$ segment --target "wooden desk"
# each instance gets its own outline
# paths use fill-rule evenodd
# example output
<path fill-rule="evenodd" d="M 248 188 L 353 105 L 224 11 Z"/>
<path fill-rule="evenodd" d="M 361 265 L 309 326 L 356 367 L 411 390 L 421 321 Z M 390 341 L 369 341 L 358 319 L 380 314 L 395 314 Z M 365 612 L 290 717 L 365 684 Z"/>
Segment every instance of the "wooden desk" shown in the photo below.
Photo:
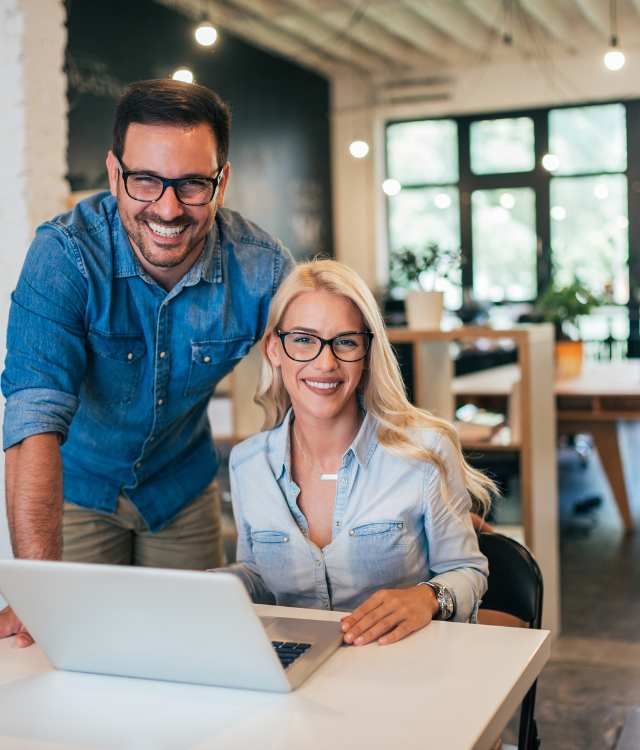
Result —
<path fill-rule="evenodd" d="M 405 750 L 423 750 L 427 747 L 455 750 L 488 749 L 493 744 L 550 656 L 549 632 L 464 624 L 434 622 L 427 628 L 392 646 L 342 647 L 292 695 L 274 694 L 53 671 L 37 646 L 20 651 L 9 638 L 0 642 L 0 747 L 5 750 L 122 750 L 129 748 L 149 750 L 204 750 L 249 749 L 324 750 L 328 748 L 382 750 L 400 746 Z M 262 606 L 263 614 L 339 619 L 339 613 Z"/>
<path fill-rule="evenodd" d="M 640 361 L 628 360 L 619 362 L 586 363 L 580 376 L 572 379 L 556 380 L 554 386 L 558 431 L 567 434 L 587 433 L 592 435 L 626 531 L 630 532 L 635 528 L 625 480 L 619 435 L 619 423 L 623 421 L 640 421 Z M 453 382 L 454 393 L 458 396 L 508 396 L 520 378 L 519 368 L 515 365 L 507 365 L 455 378 Z"/>

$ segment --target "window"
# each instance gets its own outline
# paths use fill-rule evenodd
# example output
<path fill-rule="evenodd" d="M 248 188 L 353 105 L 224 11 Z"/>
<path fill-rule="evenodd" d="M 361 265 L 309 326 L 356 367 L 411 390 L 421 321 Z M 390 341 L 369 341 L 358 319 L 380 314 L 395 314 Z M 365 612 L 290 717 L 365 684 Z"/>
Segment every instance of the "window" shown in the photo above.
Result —
<path fill-rule="evenodd" d="M 554 174 L 571 175 L 604 172 L 618 172 L 626 170 L 627 164 L 626 137 L 626 118 L 625 107 L 621 104 L 602 105 L 551 110 L 549 114 L 549 151 L 558 157 L 559 167 Z"/>
<path fill-rule="evenodd" d="M 472 193 L 472 225 L 474 256 L 474 297 L 494 302 L 531 300 L 537 295 L 536 261 L 535 192 L 529 188 L 517 188 L 509 190 L 477 190 Z"/>
<path fill-rule="evenodd" d="M 627 182 L 626 115 L 624 105 L 613 104 L 552 110 L 549 114 L 549 135 L 550 151 L 558 157 L 559 165 L 550 183 L 551 256 L 554 279 L 562 284 L 577 276 L 597 295 L 605 295 L 617 304 L 627 304 L 629 297 L 628 249 L 628 211 Z"/>
<path fill-rule="evenodd" d="M 480 302 L 533 302 L 549 283 L 567 284 L 577 275 L 597 295 L 606 297 L 611 304 L 583 322 L 583 334 L 614 339 L 627 333 L 639 343 L 638 320 L 640 285 L 629 272 L 632 267 L 640 268 L 640 249 L 629 245 L 629 236 L 640 235 L 640 138 L 633 134 L 640 132 L 640 100 L 622 103 L 575 106 L 487 116 L 472 116 L 388 124 L 387 129 L 387 176 L 396 178 L 402 186 L 399 194 L 386 200 L 390 252 L 405 247 L 416 249 L 432 241 L 447 247 L 460 247 L 465 260 L 460 281 Z M 459 306 L 463 290 L 449 282 L 444 303 L 452 310 Z M 544 153 L 555 154 L 559 166 L 551 173 L 541 164 Z M 403 297 L 403 291 L 391 288 L 392 296 Z"/>
<path fill-rule="evenodd" d="M 506 118 L 473 122 L 470 127 L 470 148 L 471 170 L 477 175 L 531 171 L 535 165 L 534 140 L 534 124 L 532 119 L 528 117 Z"/>
<path fill-rule="evenodd" d="M 401 123 L 388 126 L 387 134 L 388 176 L 396 179 L 404 186 L 434 184 L 450 184 L 458 181 L 458 149 L 457 124 L 451 120 L 428 121 Z"/>
<path fill-rule="evenodd" d="M 388 175 L 398 180 L 404 186 L 400 193 L 389 200 L 389 232 L 391 253 L 408 247 L 416 252 L 430 244 L 436 244 L 443 249 L 456 250 L 460 247 L 460 223 L 458 153 L 457 124 L 451 120 L 430 121 L 401 123 L 389 126 L 387 143 Z M 437 288 L 445 293 L 445 306 L 450 309 L 460 308 L 462 298 L 460 272 L 440 281 Z M 407 290 L 392 286 L 391 295 L 401 299 Z"/>

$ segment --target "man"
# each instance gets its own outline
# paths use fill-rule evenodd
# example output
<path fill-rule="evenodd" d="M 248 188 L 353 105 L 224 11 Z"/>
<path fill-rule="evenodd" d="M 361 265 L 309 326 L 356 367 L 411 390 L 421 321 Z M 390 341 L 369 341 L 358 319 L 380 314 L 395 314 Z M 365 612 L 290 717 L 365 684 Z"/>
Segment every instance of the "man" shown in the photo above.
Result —
<path fill-rule="evenodd" d="M 214 479 L 218 467 L 205 407 L 214 388 L 262 335 L 272 296 L 293 262 L 280 243 L 234 212 L 221 208 L 231 169 L 227 161 L 230 115 L 219 96 L 201 86 L 160 79 L 130 85 L 117 107 L 112 148 L 106 159 L 110 190 L 79 203 L 74 210 L 38 228 L 12 299 L 2 391 L 7 400 L 4 425 L 7 509 L 13 549 L 16 557 L 204 569 L 222 564 L 219 497 Z M 0 638 L 19 631 L 18 646 L 32 642 L 9 607 L 0 614 Z"/>

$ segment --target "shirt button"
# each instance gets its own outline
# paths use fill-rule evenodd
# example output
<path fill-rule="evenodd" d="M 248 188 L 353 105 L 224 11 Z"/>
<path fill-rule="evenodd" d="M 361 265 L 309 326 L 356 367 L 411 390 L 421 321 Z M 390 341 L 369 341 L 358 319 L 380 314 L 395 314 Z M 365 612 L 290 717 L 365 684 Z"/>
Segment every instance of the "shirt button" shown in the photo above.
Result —
<path fill-rule="evenodd" d="M 162 360 L 166 355 L 166 353 L 165 351 L 161 351 L 159 354 L 159 356 Z"/>
<path fill-rule="evenodd" d="M 160 406 L 162 406 L 164 402 L 165 401 L 161 398 L 160 397 L 157 401 L 157 405 Z"/>
<path fill-rule="evenodd" d="M 134 356 L 132 352 L 130 352 L 127 354 L 127 358 L 129 361 L 133 360 L 133 356 Z"/>
<path fill-rule="evenodd" d="M 135 464 L 135 468 L 138 469 L 141 467 L 141 463 L 140 462 L 136 462 Z"/>
<path fill-rule="evenodd" d="M 153 442 L 155 441 L 155 437 L 154 436 L 150 436 L 149 438 L 149 442 Z"/>
<path fill-rule="evenodd" d="M 211 357 L 208 355 L 206 355 L 203 359 L 204 363 L 208 363 L 207 364 L 211 362 Z"/>
<path fill-rule="evenodd" d="M 350 530 L 349 533 L 350 536 L 354 536 L 355 534 L 354 530 Z"/>
<path fill-rule="evenodd" d="M 289 539 L 286 535 L 284 538 L 283 536 L 283 541 L 286 542 L 288 542 Z"/>

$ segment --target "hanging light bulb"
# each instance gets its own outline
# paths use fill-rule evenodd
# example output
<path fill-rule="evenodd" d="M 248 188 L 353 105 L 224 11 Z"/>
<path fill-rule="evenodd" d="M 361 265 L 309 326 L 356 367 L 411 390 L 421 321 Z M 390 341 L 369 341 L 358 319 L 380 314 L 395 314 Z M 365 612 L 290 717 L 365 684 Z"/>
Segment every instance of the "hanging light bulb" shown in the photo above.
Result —
<path fill-rule="evenodd" d="M 620 70 L 624 65 L 626 60 L 624 54 L 617 46 L 617 38 L 612 36 L 611 38 L 609 50 L 604 54 L 604 63 L 607 69 L 614 71 Z"/>
<path fill-rule="evenodd" d="M 388 178 L 383 181 L 382 186 L 383 191 L 386 195 L 391 197 L 395 196 L 399 194 L 401 190 L 401 186 L 400 182 L 396 179 L 392 178 Z"/>
<path fill-rule="evenodd" d="M 197 42 L 203 46 L 212 46 L 216 42 L 218 34 L 214 26 L 209 21 L 202 21 L 195 30 L 194 35 Z"/>
<path fill-rule="evenodd" d="M 366 157 L 370 150 L 369 145 L 366 141 L 360 140 L 354 140 L 349 146 L 349 151 L 351 155 L 355 158 L 360 159 Z"/>
<path fill-rule="evenodd" d="M 190 84 L 194 82 L 194 76 L 191 70 L 187 68 L 178 68 L 172 75 L 172 79 L 175 80 Z"/>
<path fill-rule="evenodd" d="M 625 55 L 619 47 L 619 41 L 617 33 L 617 11 L 616 0 L 610 0 L 610 37 L 609 48 L 603 58 L 605 67 L 611 71 L 618 71 L 625 65 Z"/>

